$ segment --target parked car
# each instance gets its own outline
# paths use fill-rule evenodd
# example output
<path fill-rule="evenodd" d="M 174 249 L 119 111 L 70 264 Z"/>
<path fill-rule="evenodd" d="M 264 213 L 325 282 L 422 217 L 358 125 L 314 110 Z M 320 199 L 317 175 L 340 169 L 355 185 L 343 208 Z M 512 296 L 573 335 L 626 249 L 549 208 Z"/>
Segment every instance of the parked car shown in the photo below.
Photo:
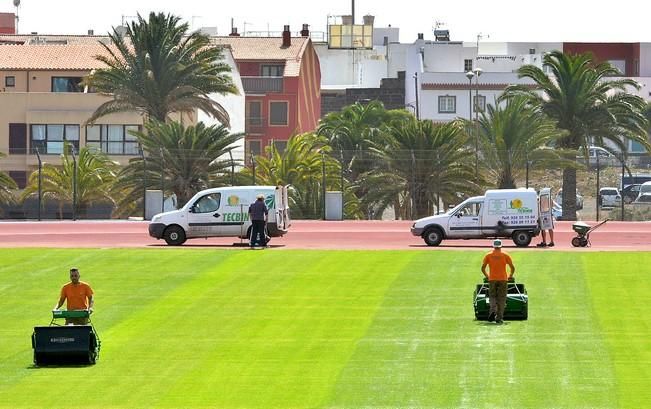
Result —
<path fill-rule="evenodd" d="M 633 184 L 630 184 L 624 187 L 625 188 L 621 191 L 621 195 L 624 201 L 624 203 L 628 204 L 633 202 L 639 195 L 640 188 L 641 184 L 637 183 Z"/>
<path fill-rule="evenodd" d="M 576 193 L 576 210 L 582 210 L 584 206 L 584 202 L 583 197 L 577 190 Z M 562 207 L 562 187 L 558 192 L 554 200 Z"/>
<path fill-rule="evenodd" d="M 605 187 L 601 188 L 600 187 L 598 200 L 601 207 L 611 207 L 620 206 L 622 198 L 618 189 L 614 187 Z"/>
<path fill-rule="evenodd" d="M 631 204 L 635 205 L 651 205 L 651 193 L 642 193 L 637 199 Z"/>
<path fill-rule="evenodd" d="M 579 150 L 579 154 L 577 156 L 577 160 L 581 161 L 591 167 L 597 167 L 597 160 L 600 167 L 615 166 L 619 164 L 619 159 L 615 156 L 602 147 L 594 146 L 588 146 L 588 153 L 587 162 L 583 150 Z"/>
<path fill-rule="evenodd" d="M 554 219 L 558 220 L 562 220 L 562 207 L 555 201 L 553 201 L 552 212 Z"/>
<path fill-rule="evenodd" d="M 640 187 L 638 196 L 635 201 L 638 201 L 641 197 L 642 196 L 646 194 L 651 194 L 651 182 L 644 182 Z"/>

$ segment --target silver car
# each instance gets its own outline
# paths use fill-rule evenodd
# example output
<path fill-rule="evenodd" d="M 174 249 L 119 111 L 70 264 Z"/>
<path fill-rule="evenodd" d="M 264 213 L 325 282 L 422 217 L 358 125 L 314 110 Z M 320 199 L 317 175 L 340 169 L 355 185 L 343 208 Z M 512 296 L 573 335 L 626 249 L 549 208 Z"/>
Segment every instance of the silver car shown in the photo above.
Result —
<path fill-rule="evenodd" d="M 599 189 L 599 205 L 602 207 L 616 207 L 621 205 L 621 201 L 622 199 L 618 189 L 614 187 L 604 187 Z"/>

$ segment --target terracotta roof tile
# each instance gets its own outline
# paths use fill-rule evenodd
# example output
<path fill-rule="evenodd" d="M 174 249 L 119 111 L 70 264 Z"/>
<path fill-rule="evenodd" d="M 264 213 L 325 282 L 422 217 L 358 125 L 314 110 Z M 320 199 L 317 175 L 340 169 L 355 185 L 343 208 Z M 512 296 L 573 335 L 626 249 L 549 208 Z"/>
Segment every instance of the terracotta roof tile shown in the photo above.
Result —
<path fill-rule="evenodd" d="M 294 77 L 299 75 L 300 71 L 300 65 L 306 45 L 310 39 L 306 37 L 292 37 L 290 47 L 282 47 L 282 38 L 278 37 L 212 37 L 213 43 L 230 47 L 235 60 L 270 61 L 285 61 L 284 77 Z"/>
<path fill-rule="evenodd" d="M 39 45 L 9 45 L 5 44 L 0 46 L 0 70 L 89 70 L 106 67 L 103 63 L 95 59 L 95 55 L 107 54 L 105 49 L 99 44 Z"/>

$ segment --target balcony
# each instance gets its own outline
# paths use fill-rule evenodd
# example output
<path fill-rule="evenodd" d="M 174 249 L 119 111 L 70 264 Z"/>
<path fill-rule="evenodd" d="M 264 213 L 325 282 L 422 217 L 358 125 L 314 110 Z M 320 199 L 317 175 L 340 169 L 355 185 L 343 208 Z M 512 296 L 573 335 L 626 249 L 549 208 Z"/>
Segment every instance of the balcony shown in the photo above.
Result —
<path fill-rule="evenodd" d="M 264 132 L 266 128 L 266 118 L 257 116 L 247 116 L 245 124 L 245 131 L 248 135 L 250 133 L 256 134 Z"/>
<path fill-rule="evenodd" d="M 283 91 L 283 77 L 241 77 L 243 88 L 246 94 L 263 94 L 275 92 L 278 93 Z"/>

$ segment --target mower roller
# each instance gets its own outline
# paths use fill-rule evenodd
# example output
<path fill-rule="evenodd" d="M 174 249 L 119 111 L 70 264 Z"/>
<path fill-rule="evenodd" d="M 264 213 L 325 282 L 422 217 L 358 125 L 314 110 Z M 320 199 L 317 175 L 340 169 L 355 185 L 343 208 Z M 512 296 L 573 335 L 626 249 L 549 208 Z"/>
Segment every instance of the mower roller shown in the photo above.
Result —
<path fill-rule="evenodd" d="M 504 319 L 509 320 L 528 320 L 528 295 L 524 284 L 515 282 L 514 278 L 510 278 L 507 284 L 507 294 L 506 305 L 504 313 Z M 489 282 L 485 278 L 482 284 L 477 284 L 473 296 L 473 303 L 476 320 L 487 320 L 490 308 L 489 299 Z"/>

